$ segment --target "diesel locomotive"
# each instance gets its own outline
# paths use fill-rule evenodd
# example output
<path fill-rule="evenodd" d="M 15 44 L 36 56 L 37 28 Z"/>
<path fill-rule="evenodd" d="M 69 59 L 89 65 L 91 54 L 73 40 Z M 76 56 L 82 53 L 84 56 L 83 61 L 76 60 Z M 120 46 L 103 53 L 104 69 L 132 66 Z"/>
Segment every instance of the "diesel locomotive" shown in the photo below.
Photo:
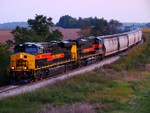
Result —
<path fill-rule="evenodd" d="M 52 41 L 48 42 L 28 42 L 14 46 L 14 53 L 15 54 L 11 55 L 10 62 L 8 69 L 9 76 L 11 83 L 16 84 L 22 84 L 41 79 L 61 73 L 70 70 L 87 65 L 88 64 L 96 62 L 101 60 L 106 56 L 120 52 L 128 49 L 134 46 L 141 41 L 142 37 L 142 34 L 141 29 L 137 29 L 132 31 L 124 33 L 104 36 L 92 36 L 80 38 L 73 40 Z"/>

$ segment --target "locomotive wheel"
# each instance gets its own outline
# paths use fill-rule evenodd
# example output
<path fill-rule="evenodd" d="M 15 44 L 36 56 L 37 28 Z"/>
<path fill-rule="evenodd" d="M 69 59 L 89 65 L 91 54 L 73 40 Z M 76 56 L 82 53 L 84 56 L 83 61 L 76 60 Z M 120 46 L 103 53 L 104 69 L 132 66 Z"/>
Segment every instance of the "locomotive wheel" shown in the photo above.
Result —
<path fill-rule="evenodd" d="M 87 65 L 87 61 L 85 60 L 83 60 L 83 66 L 86 66 Z"/>
<path fill-rule="evenodd" d="M 36 72 L 36 75 L 35 79 L 38 80 L 43 79 L 47 77 L 48 77 L 48 75 L 49 71 L 47 70 L 41 70 Z"/>
<path fill-rule="evenodd" d="M 98 62 L 99 60 L 99 56 L 96 56 L 96 60 L 94 61 Z"/>
<path fill-rule="evenodd" d="M 78 65 L 78 67 L 82 67 L 86 65 L 87 63 L 87 61 L 85 60 L 81 60 Z"/>
<path fill-rule="evenodd" d="M 102 56 L 97 56 L 96 59 L 97 62 L 103 60 Z"/>
<path fill-rule="evenodd" d="M 66 71 L 72 70 L 73 66 L 73 64 L 66 64 L 65 68 L 65 72 Z"/>
<path fill-rule="evenodd" d="M 82 66 L 82 62 L 81 60 L 78 64 L 78 67 L 82 67 L 83 65 Z"/>

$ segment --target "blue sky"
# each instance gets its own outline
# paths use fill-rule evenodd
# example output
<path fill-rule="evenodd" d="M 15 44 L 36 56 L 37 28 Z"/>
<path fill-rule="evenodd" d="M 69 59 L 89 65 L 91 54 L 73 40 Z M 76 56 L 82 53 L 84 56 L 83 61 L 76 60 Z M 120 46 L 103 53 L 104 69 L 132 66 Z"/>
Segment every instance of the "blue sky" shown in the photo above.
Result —
<path fill-rule="evenodd" d="M 29 19 L 33 19 L 35 16 L 35 14 L 39 14 L 37 15 L 43 14 L 43 15 L 48 17 L 52 17 L 54 23 L 58 22 L 60 17 L 65 15 L 69 15 L 76 18 L 81 17 L 95 17 L 102 18 L 102 17 L 108 20 L 113 19 L 119 20 L 121 22 L 150 22 L 150 0 L 0 0 L 0 23 L 22 21 L 26 21 Z"/>

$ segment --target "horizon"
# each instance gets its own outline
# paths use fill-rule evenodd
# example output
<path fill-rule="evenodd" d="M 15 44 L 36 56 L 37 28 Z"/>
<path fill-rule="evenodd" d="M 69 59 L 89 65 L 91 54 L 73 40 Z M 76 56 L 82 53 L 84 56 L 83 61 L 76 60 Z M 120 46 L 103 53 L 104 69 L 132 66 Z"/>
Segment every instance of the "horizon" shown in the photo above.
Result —
<path fill-rule="evenodd" d="M 17 23 L 26 22 L 26 24 L 28 20 L 26 21 L 10 21 L 2 23 L 0 23 L 1 24 L 6 24 L 13 23 Z M 129 24 L 131 23 L 140 24 L 150 23 L 150 21 L 148 22 L 124 22 L 118 21 L 122 23 L 128 23 L 126 24 L 130 23 Z M 54 23 L 52 18 L 52 22 L 55 24 L 59 22 L 59 21 L 55 23 Z M 91 18 L 89 17 L 84 17 L 87 18 Z M 72 17 L 73 16 L 69 15 L 70 16 Z M 59 18 L 60 19 L 62 16 Z M 80 18 L 75 18 L 78 19 Z M 108 21 L 107 18 L 106 20 Z M 44 14 L 43 16 L 45 16 Z M 93 16 L 92 18 L 94 18 Z M 103 18 L 102 16 L 101 18 Z M 98 19 L 100 19 L 99 17 Z M 115 18 L 114 20 L 116 20 Z M 42 14 L 41 13 L 41 15 L 42 15 Z M 65 16 L 65 15 L 64 14 L 64 16 Z M 75 17 L 73 17 L 73 18 L 74 18 Z M 82 17 L 81 16 L 81 18 L 82 18 Z M 29 19 L 30 19 L 30 18 L 29 17 Z M 33 17 L 33 19 L 34 19 L 34 18 Z M 104 19 L 105 19 L 105 18 L 104 17 Z"/>
<path fill-rule="evenodd" d="M 1 0 L 0 5 L 1 8 L 0 13 L 1 14 L 0 23 L 15 22 L 25 22 L 29 19 L 34 19 L 35 15 L 35 14 L 42 15 L 52 18 L 52 22 L 56 24 L 63 15 L 69 15 L 73 17 L 78 19 L 80 17 L 84 18 L 93 17 L 102 18 L 102 17 L 108 21 L 112 19 L 117 20 L 123 23 L 134 23 L 132 22 L 141 23 L 146 23 L 150 22 L 150 13 L 149 15 L 150 9 L 150 1 L 148 0 L 131 0 L 133 1 L 127 0 L 112 0 L 114 1 L 108 0 L 103 1 L 95 0 L 78 0 L 74 1 L 66 0 L 61 1 L 57 0 L 50 0 L 52 1 L 46 0 L 40 1 L 34 0 L 22 0 L 24 1 L 16 0 L 11 1 L 9 0 Z"/>

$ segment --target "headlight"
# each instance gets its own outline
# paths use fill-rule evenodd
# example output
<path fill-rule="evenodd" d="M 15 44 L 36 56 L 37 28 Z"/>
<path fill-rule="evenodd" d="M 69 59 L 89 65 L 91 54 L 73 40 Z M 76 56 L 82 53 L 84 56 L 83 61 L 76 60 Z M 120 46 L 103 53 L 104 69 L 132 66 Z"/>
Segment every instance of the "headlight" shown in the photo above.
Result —
<path fill-rule="evenodd" d="M 23 57 L 23 55 L 21 53 L 20 56 L 21 60 Z"/>
<path fill-rule="evenodd" d="M 24 67 L 25 71 L 27 68 L 28 67 Z"/>
<path fill-rule="evenodd" d="M 14 67 L 11 67 L 11 69 L 14 69 Z"/>

